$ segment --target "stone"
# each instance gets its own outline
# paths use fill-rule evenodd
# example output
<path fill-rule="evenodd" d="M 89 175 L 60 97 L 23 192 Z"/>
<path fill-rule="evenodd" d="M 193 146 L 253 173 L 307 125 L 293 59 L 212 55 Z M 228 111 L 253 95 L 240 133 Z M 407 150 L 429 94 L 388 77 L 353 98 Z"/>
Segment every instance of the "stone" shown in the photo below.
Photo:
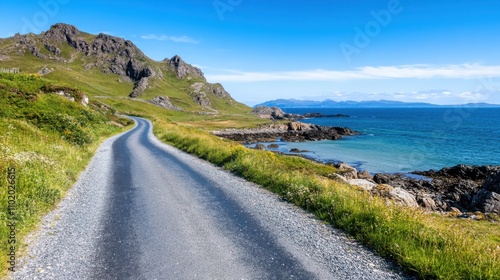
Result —
<path fill-rule="evenodd" d="M 454 215 L 458 216 L 462 214 L 462 210 L 461 212 L 458 208 L 454 207 L 451 207 L 449 212 L 454 214 Z"/>
<path fill-rule="evenodd" d="M 371 189 L 372 193 L 388 199 L 393 202 L 400 205 L 415 208 L 419 206 L 414 196 L 407 191 L 399 187 L 395 187 L 388 185 L 384 184 L 380 184 Z"/>
<path fill-rule="evenodd" d="M 270 144 L 266 147 L 268 148 L 275 149 L 279 148 L 279 145 L 277 144 Z"/>
<path fill-rule="evenodd" d="M 365 179 L 346 179 L 347 183 L 357 186 L 364 189 L 368 191 L 371 191 L 377 184 L 372 182 Z"/>
<path fill-rule="evenodd" d="M 417 202 L 419 205 L 427 210 L 431 211 L 435 211 L 438 209 L 435 202 L 430 196 L 431 195 L 425 195 L 418 198 Z"/>
<path fill-rule="evenodd" d="M 500 193 L 500 172 L 496 172 L 498 173 L 493 174 L 487 178 L 481 188 L 482 189 L 493 192 L 498 193 Z"/>
<path fill-rule="evenodd" d="M 81 103 L 82 105 L 87 107 L 89 103 L 89 99 L 87 95 L 84 94 L 82 97 Z"/>
<path fill-rule="evenodd" d="M 472 207 L 484 213 L 492 213 L 499 214 L 500 216 L 500 194 L 486 190 L 487 189 L 481 189 L 474 197 L 472 201 Z"/>
<path fill-rule="evenodd" d="M 336 166 L 339 170 L 341 173 L 341 175 L 348 179 L 358 179 L 357 173 L 358 174 L 357 170 L 355 168 L 344 163 L 341 163 L 337 165 Z"/>
<path fill-rule="evenodd" d="M 38 74 L 44 76 L 51 73 L 52 71 L 53 73 L 53 69 L 51 69 L 47 68 L 46 64 L 42 69 L 38 71 Z"/>
<path fill-rule="evenodd" d="M 358 172 L 357 177 L 360 179 L 373 180 L 373 176 L 367 171 L 365 170 L 362 172 Z"/>
<path fill-rule="evenodd" d="M 182 108 L 179 107 L 172 104 L 168 97 L 164 96 L 157 96 L 152 99 L 148 101 L 148 102 L 163 108 L 170 110 L 182 111 Z"/>
<path fill-rule="evenodd" d="M 253 148 L 260 150 L 265 150 L 265 148 L 266 148 L 264 144 L 258 144 Z"/>

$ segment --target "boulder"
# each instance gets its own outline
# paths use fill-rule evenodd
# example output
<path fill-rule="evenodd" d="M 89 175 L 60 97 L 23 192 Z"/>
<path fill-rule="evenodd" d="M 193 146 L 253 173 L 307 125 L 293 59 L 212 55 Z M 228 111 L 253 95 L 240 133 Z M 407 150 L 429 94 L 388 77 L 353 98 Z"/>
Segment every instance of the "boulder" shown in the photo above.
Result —
<path fill-rule="evenodd" d="M 82 97 L 81 104 L 84 106 L 88 106 L 89 102 L 89 99 L 87 95 L 83 94 Z"/>
<path fill-rule="evenodd" d="M 388 174 L 378 173 L 376 174 L 375 174 L 373 179 L 376 183 L 381 184 L 389 184 L 391 181 L 391 179 Z"/>
<path fill-rule="evenodd" d="M 257 144 L 254 148 L 255 149 L 261 150 L 265 150 L 266 146 L 265 148 L 265 145 L 261 144 Z"/>
<path fill-rule="evenodd" d="M 484 213 L 491 213 L 500 214 L 500 172 L 492 175 L 486 180 L 477 194 L 473 198 L 471 204 L 472 207 Z"/>
<path fill-rule="evenodd" d="M 279 146 L 278 144 L 270 144 L 266 147 L 269 148 L 275 149 L 280 147 Z"/>
<path fill-rule="evenodd" d="M 44 66 L 41 70 L 38 71 L 38 74 L 44 76 L 48 74 L 49 74 L 55 70 L 52 68 L 50 69 L 46 67 L 48 66 Z"/>
<path fill-rule="evenodd" d="M 373 176 L 367 171 L 365 170 L 362 172 L 358 172 L 357 177 L 360 179 L 373 180 Z"/>
<path fill-rule="evenodd" d="M 432 211 L 437 211 L 438 209 L 438 208 L 435 201 L 432 199 L 431 195 L 427 194 L 421 196 L 419 196 L 417 200 L 417 202 L 419 205 L 427 210 Z"/>
<path fill-rule="evenodd" d="M 374 187 L 371 191 L 372 193 L 388 199 L 393 202 L 400 205 L 410 207 L 418 207 L 418 204 L 414 196 L 407 191 L 399 187 L 394 187 L 385 184 L 381 184 Z"/>
<path fill-rule="evenodd" d="M 500 193 L 500 172 L 496 172 L 498 173 L 493 174 L 487 178 L 481 188 L 482 189 L 493 192 L 498 193 Z"/>
<path fill-rule="evenodd" d="M 377 184 L 374 183 L 365 179 L 346 179 L 347 183 L 357 186 L 364 189 L 368 191 L 371 191 Z"/>
<path fill-rule="evenodd" d="M 334 165 L 341 171 L 341 175 L 348 179 L 358 179 L 357 173 L 358 174 L 357 170 L 355 168 L 344 163 L 339 163 L 341 164 Z"/>
<path fill-rule="evenodd" d="M 311 151 L 308 150 L 302 150 L 297 148 L 293 148 L 288 152 L 295 153 L 306 153 Z"/>

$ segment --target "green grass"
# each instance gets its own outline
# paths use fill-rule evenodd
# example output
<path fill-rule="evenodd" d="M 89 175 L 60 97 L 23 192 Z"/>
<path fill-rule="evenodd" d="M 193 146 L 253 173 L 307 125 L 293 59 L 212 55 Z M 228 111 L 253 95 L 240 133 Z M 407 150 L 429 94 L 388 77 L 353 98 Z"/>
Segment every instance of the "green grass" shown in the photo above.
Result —
<path fill-rule="evenodd" d="M 4 225 L 9 220 L 16 220 L 16 253 L 18 259 L 23 247 L 23 237 L 38 224 L 41 216 L 51 210 L 73 184 L 86 166 L 102 140 L 124 130 L 116 124 L 127 125 L 131 122 L 114 115 L 112 110 L 100 108 L 95 110 L 50 93 L 55 90 L 63 90 L 77 97 L 83 95 L 79 89 L 65 84 L 57 83 L 32 75 L 17 75 L 0 73 L 0 177 L 0 216 Z M 9 233 L 9 228 L 3 225 L 0 229 L 0 268 L 3 274 L 7 272 L 8 265 L 7 261 Z M 8 169 L 16 169 L 16 208 L 12 215 L 8 211 Z"/>
<path fill-rule="evenodd" d="M 333 173 L 338 172 L 335 168 L 311 162 L 302 158 L 276 155 L 270 152 L 247 149 L 237 143 L 216 137 L 196 128 L 191 128 L 171 123 L 161 119 L 155 119 L 155 133 L 160 139 L 181 149 L 218 165 L 250 181 L 258 184 L 276 193 L 281 197 L 313 213 L 319 218 L 347 232 L 383 256 L 394 260 L 406 270 L 422 279 L 500 279 L 500 226 L 498 222 L 478 221 L 469 221 L 425 213 L 419 210 L 406 208 L 395 205 L 388 205 L 385 201 L 362 190 L 331 179 Z"/>

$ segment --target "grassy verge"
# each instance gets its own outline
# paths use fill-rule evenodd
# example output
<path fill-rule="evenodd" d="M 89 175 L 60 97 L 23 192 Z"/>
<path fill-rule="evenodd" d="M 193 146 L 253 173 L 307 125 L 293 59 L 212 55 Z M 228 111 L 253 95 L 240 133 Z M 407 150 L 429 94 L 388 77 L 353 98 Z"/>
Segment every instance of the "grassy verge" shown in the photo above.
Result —
<path fill-rule="evenodd" d="M 90 160 L 102 140 L 125 129 L 116 124 L 128 125 L 129 121 L 115 117 L 112 110 L 92 105 L 95 109 L 87 108 L 77 102 L 82 99 L 82 92 L 74 87 L 49 81 L 32 75 L 16 75 L 0 73 L 0 177 L 0 215 L 2 222 L 0 229 L 0 276 L 5 274 L 11 266 L 8 260 L 18 259 L 24 245 L 22 241 L 24 236 L 37 225 L 42 215 L 51 210 L 73 184 Z M 71 101 L 66 98 L 50 93 L 61 90 L 69 93 L 77 101 Z"/>
<path fill-rule="evenodd" d="M 334 168 L 312 162 L 299 158 L 276 155 L 267 151 L 250 150 L 234 142 L 218 138 L 198 129 L 179 125 L 160 119 L 155 119 L 155 133 L 160 139 L 181 149 L 211 162 L 262 186 L 276 193 L 284 199 L 314 213 L 319 218 L 347 232 L 385 257 L 393 259 L 405 269 L 423 279 L 500 279 L 500 224 L 484 221 L 468 221 L 424 213 L 418 210 L 389 205 L 384 201 L 363 191 L 330 179 L 332 173 L 337 172 Z"/>

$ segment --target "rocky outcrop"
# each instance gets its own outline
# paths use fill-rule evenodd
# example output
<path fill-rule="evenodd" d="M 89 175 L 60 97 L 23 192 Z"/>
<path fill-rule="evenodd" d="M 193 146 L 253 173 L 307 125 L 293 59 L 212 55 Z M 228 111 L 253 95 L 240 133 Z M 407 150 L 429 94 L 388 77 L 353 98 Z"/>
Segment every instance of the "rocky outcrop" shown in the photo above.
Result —
<path fill-rule="evenodd" d="M 54 25 L 47 31 L 42 34 L 42 41 L 46 49 L 52 52 L 57 56 L 58 56 L 62 53 L 57 46 L 63 43 L 67 43 L 78 51 L 81 52 L 88 52 L 89 48 L 89 45 L 85 39 L 81 35 L 80 31 L 75 27 L 71 25 L 59 23 Z"/>
<path fill-rule="evenodd" d="M 388 202 L 392 202 L 403 206 L 415 208 L 419 206 L 415 198 L 416 197 L 404 189 L 400 187 L 394 187 L 390 185 L 384 184 L 379 184 L 371 189 L 371 193 L 373 194 L 387 199 Z"/>
<path fill-rule="evenodd" d="M 148 77 L 142 77 L 138 82 L 134 83 L 134 88 L 132 92 L 129 96 L 132 98 L 135 98 L 141 95 L 147 88 L 149 84 L 149 82 Z"/>
<path fill-rule="evenodd" d="M 188 79 L 197 78 L 206 81 L 204 77 L 203 72 L 198 68 L 186 63 L 182 60 L 182 58 L 177 55 L 176 55 L 170 59 L 166 59 L 163 61 L 166 61 L 171 68 L 179 79 Z"/>
<path fill-rule="evenodd" d="M 152 99 L 147 102 L 149 102 L 153 104 L 164 108 L 170 110 L 182 111 L 182 108 L 176 106 L 171 103 L 168 97 L 161 96 L 157 96 Z"/>
<path fill-rule="evenodd" d="M 285 119 L 285 114 L 281 109 L 277 107 L 272 107 L 261 106 L 254 108 L 252 111 L 252 113 L 260 117 L 261 118 L 278 120 Z"/>
<path fill-rule="evenodd" d="M 436 171 L 433 170 L 421 172 L 414 172 L 414 174 L 425 176 L 421 178 L 412 178 L 399 174 L 375 174 L 374 181 L 379 184 L 388 184 L 396 187 L 400 187 L 406 190 L 416 197 L 417 202 L 420 206 L 432 211 L 450 211 L 452 207 L 458 209 L 462 212 L 469 212 L 480 211 L 484 213 L 500 213 L 500 197 L 499 193 L 500 180 L 499 176 L 500 170 L 500 166 L 474 166 L 458 165 L 450 168 L 446 168 Z"/>
<path fill-rule="evenodd" d="M 484 213 L 491 213 L 500 214 L 500 171 L 488 177 L 484 183 L 481 188 L 473 198 L 471 203 L 471 207 L 479 210 Z"/>
<path fill-rule="evenodd" d="M 191 90 L 190 95 L 193 101 L 204 107 L 210 108 L 212 106 L 212 102 L 210 101 L 209 94 L 217 98 L 223 99 L 227 101 L 231 104 L 235 104 L 234 99 L 224 89 L 221 84 L 212 84 L 204 82 L 196 82 L 191 85 Z"/>
<path fill-rule="evenodd" d="M 212 92 L 216 97 L 228 100 L 230 103 L 234 103 L 234 101 L 230 94 L 228 93 L 220 83 L 216 83 L 214 84 L 209 84 L 210 88 L 210 92 Z"/>
<path fill-rule="evenodd" d="M 201 70 L 185 62 L 178 55 L 160 62 L 154 61 L 149 58 L 138 48 L 131 41 L 105 34 L 93 35 L 79 31 L 75 26 L 59 23 L 54 25 L 48 30 L 38 35 L 30 33 L 25 35 L 17 34 L 11 38 L 2 39 L 0 50 L 0 60 L 8 60 L 14 63 L 18 57 L 28 54 L 38 57 L 38 65 L 54 65 L 55 71 L 71 70 L 68 64 L 80 63 L 85 72 L 98 70 L 102 73 L 109 75 L 118 75 L 115 80 L 119 83 L 125 82 L 133 83 L 134 87 L 129 96 L 133 98 L 139 97 L 150 88 L 163 86 L 165 82 L 180 79 L 185 80 L 179 88 L 185 99 L 184 102 L 195 102 L 201 106 L 200 114 L 218 114 L 217 106 L 234 105 L 239 105 L 224 88 L 221 84 L 212 84 L 207 82 Z M 44 68 L 40 70 L 40 66 L 35 71 L 40 71 L 41 76 L 48 74 L 52 69 Z M 51 59 L 50 63 L 45 62 Z"/>
<path fill-rule="evenodd" d="M 350 117 L 347 115 L 342 114 L 328 115 L 324 115 L 320 113 L 316 113 L 296 114 L 286 113 L 281 109 L 277 107 L 258 106 L 253 109 L 252 113 L 260 117 L 261 118 L 275 120 L 294 120 L 310 118 L 317 118 L 330 117 L 328 118 L 337 117 Z"/>
<path fill-rule="evenodd" d="M 134 82 L 134 89 L 130 96 L 135 97 L 139 96 L 147 86 L 148 82 L 147 78 L 155 77 L 156 72 L 148 63 L 148 58 L 130 41 L 120 38 L 104 34 L 100 34 L 89 40 L 88 34 L 81 33 L 77 28 L 71 25 L 59 23 L 54 25 L 47 31 L 38 36 L 32 34 L 22 35 L 17 34 L 13 37 L 18 48 L 18 53 L 23 53 L 27 51 L 40 58 L 68 62 L 74 61 L 74 54 L 63 54 L 60 47 L 66 44 L 72 47 L 76 52 L 84 55 L 83 63 L 85 69 L 89 70 L 94 67 L 107 74 L 116 74 L 121 76 L 127 81 Z M 47 56 L 40 51 L 39 45 L 42 45 L 50 54 Z"/>
<path fill-rule="evenodd" d="M 204 107 L 209 107 L 211 106 L 211 102 L 208 98 L 206 88 L 205 89 L 206 85 L 205 83 L 198 82 L 200 83 L 195 83 L 191 85 L 192 90 L 190 94 L 194 102 L 195 102 Z"/>
<path fill-rule="evenodd" d="M 228 129 L 220 131 L 213 131 L 212 133 L 218 136 L 236 141 L 248 143 L 263 142 L 273 142 L 278 140 L 291 142 L 327 140 L 337 140 L 345 136 L 354 135 L 359 134 L 356 132 L 347 128 L 337 127 L 328 127 L 297 122 L 290 122 L 286 124 L 272 124 L 256 129 L 246 129 L 240 130 L 232 129 Z"/>

